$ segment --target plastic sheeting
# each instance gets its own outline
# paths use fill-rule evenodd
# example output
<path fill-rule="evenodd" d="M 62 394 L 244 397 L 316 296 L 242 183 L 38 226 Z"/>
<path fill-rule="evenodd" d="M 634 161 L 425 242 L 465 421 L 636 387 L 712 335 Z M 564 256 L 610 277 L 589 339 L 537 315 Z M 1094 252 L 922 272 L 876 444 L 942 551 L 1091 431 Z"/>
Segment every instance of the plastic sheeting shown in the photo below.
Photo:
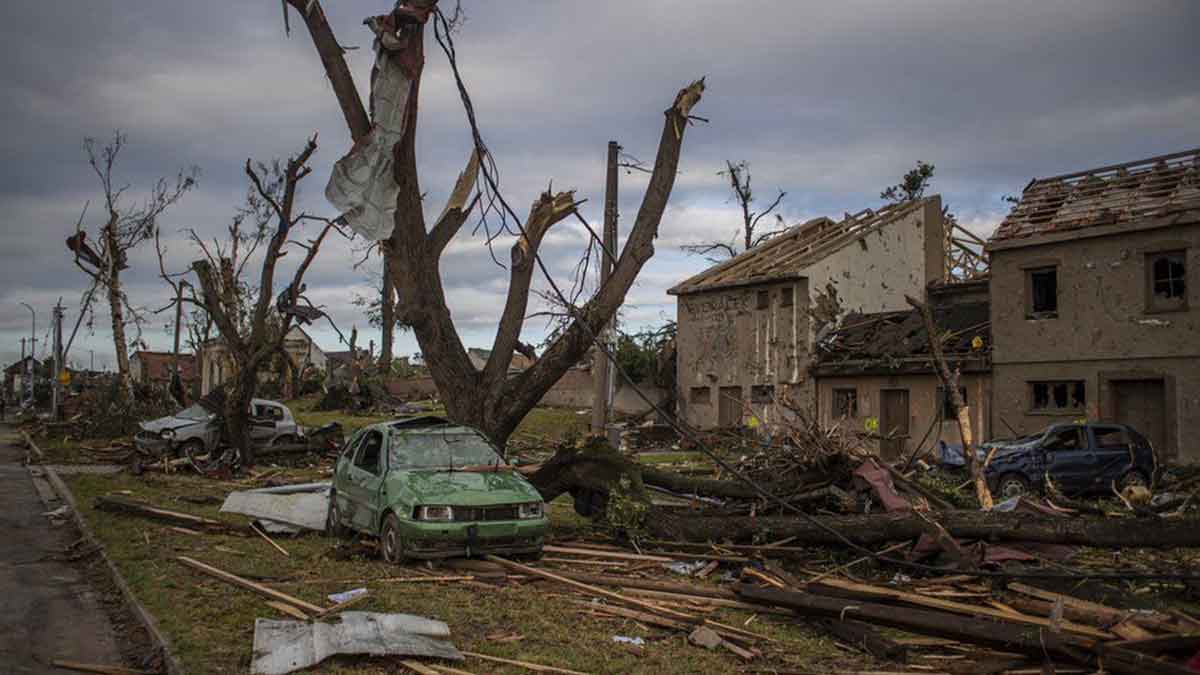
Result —
<path fill-rule="evenodd" d="M 343 612 L 336 623 L 288 621 L 258 618 L 255 623 L 251 672 L 264 675 L 280 675 L 311 667 L 336 654 L 384 656 L 420 656 L 459 661 L 464 658 L 454 645 L 442 639 L 449 636 L 449 628 L 444 622 L 412 615 L 363 612 Z"/>
<path fill-rule="evenodd" d="M 371 86 L 372 129 L 341 159 L 336 162 L 325 191 L 327 200 L 341 211 L 344 222 L 355 232 L 371 240 L 386 240 L 393 231 L 398 187 L 393 176 L 393 147 L 403 136 L 411 81 L 402 62 L 404 45 L 395 43 L 392 22 L 377 18 L 367 22 L 377 36 L 374 44 L 375 66 Z"/>

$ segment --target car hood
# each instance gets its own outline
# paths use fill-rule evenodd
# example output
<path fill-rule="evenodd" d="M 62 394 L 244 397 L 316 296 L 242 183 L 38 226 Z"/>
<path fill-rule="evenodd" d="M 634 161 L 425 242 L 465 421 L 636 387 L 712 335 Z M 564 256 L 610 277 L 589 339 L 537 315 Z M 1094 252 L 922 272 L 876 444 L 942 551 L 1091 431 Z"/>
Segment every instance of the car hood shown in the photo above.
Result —
<path fill-rule="evenodd" d="M 139 423 L 139 427 L 143 430 L 148 432 L 157 433 L 167 429 L 178 429 L 189 426 L 206 424 L 206 422 L 172 416 L 169 416 Z"/>
<path fill-rule="evenodd" d="M 412 504 L 430 504 L 460 506 L 482 506 L 523 502 L 540 501 L 542 496 L 523 477 L 511 471 L 485 472 L 472 472 L 418 469 L 391 471 L 388 480 L 389 494 L 403 497 Z"/>

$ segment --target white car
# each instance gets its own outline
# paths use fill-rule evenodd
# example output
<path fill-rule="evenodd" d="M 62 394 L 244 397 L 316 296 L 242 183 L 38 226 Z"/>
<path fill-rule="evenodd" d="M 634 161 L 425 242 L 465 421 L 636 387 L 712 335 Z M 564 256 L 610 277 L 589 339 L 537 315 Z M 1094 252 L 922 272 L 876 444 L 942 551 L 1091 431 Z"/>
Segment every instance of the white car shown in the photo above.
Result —
<path fill-rule="evenodd" d="M 171 416 L 140 423 L 140 430 L 135 436 L 135 443 L 139 449 L 154 454 L 160 454 L 170 446 L 185 456 L 197 456 L 216 449 L 221 434 L 216 414 L 196 403 Z M 258 447 L 299 442 L 304 436 L 303 429 L 296 422 L 289 408 L 282 403 L 263 399 L 251 399 L 251 442 Z"/>

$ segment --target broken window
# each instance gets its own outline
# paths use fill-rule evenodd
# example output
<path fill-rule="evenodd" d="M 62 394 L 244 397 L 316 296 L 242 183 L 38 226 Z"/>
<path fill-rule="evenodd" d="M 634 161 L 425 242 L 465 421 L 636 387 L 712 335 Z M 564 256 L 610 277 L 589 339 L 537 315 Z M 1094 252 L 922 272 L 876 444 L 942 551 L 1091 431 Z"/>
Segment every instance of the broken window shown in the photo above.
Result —
<path fill-rule="evenodd" d="M 1043 445 L 1046 450 L 1053 451 L 1058 451 L 1084 449 L 1087 446 L 1083 438 L 1082 429 L 1077 426 L 1070 426 L 1057 429 L 1052 432 Z"/>
<path fill-rule="evenodd" d="M 690 391 L 690 402 L 694 404 L 702 404 L 706 405 L 710 403 L 711 399 L 710 387 L 692 387 Z"/>
<path fill-rule="evenodd" d="M 757 309 L 768 309 L 770 302 L 770 296 L 769 291 L 765 290 L 757 291 Z"/>
<path fill-rule="evenodd" d="M 380 470 L 379 463 L 382 447 L 382 434 L 377 431 L 369 431 L 364 436 L 359 446 L 354 465 L 366 471 L 378 475 Z"/>
<path fill-rule="evenodd" d="M 780 294 L 780 307 L 791 307 L 794 303 L 794 288 L 789 286 L 781 289 Z"/>
<path fill-rule="evenodd" d="M 751 399 L 752 403 L 764 404 L 773 402 L 774 398 L 774 387 L 771 385 L 756 385 L 751 387 Z"/>
<path fill-rule="evenodd" d="M 943 387 L 938 387 L 938 397 L 941 402 L 942 416 L 942 420 L 953 420 L 958 419 L 950 398 Z M 967 389 L 963 387 L 958 388 L 963 401 L 964 406 L 969 406 L 967 395 Z"/>
<path fill-rule="evenodd" d="M 1032 318 L 1052 318 L 1057 316 L 1057 267 L 1048 267 L 1028 271 L 1028 303 L 1027 314 Z"/>
<path fill-rule="evenodd" d="M 1116 449 L 1127 450 L 1129 447 L 1129 441 L 1123 428 L 1119 427 L 1093 427 L 1093 432 L 1098 449 L 1107 449 L 1112 450 Z"/>
<path fill-rule="evenodd" d="M 833 413 L 835 418 L 853 418 L 858 416 L 857 395 L 857 390 L 852 388 L 835 388 L 833 391 Z"/>
<path fill-rule="evenodd" d="M 1186 257 L 1184 251 L 1172 251 L 1152 254 L 1148 256 L 1148 268 L 1150 273 L 1149 286 L 1149 310 L 1170 310 L 1186 308 Z"/>
<path fill-rule="evenodd" d="M 1072 381 L 1047 381 L 1030 383 L 1031 393 L 1031 410 L 1037 412 L 1074 412 L 1081 411 L 1086 407 L 1085 382 L 1078 380 Z"/>

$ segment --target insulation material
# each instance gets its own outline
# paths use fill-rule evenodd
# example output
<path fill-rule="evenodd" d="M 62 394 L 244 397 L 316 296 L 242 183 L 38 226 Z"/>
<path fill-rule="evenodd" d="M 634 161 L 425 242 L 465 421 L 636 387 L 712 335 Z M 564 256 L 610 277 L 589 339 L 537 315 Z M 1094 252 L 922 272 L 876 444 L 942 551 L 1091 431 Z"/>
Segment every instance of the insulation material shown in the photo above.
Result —
<path fill-rule="evenodd" d="M 375 66 L 372 76 L 370 101 L 372 120 L 372 130 L 357 142 L 349 153 L 335 163 L 325 193 L 328 200 L 342 212 L 341 219 L 355 232 L 371 240 L 387 240 L 393 230 L 398 188 L 393 176 L 393 148 L 404 136 L 413 74 L 420 70 L 420 44 L 412 45 L 403 33 L 396 32 L 399 20 L 397 13 L 369 19 L 367 24 L 375 34 Z"/>
<path fill-rule="evenodd" d="M 251 672 L 266 675 L 280 675 L 311 667 L 336 654 L 382 656 L 418 656 L 460 661 L 464 657 L 452 644 L 441 638 L 449 637 L 449 627 L 443 622 L 412 615 L 363 612 L 343 612 L 336 623 L 306 622 L 258 618 L 255 623 Z"/>

